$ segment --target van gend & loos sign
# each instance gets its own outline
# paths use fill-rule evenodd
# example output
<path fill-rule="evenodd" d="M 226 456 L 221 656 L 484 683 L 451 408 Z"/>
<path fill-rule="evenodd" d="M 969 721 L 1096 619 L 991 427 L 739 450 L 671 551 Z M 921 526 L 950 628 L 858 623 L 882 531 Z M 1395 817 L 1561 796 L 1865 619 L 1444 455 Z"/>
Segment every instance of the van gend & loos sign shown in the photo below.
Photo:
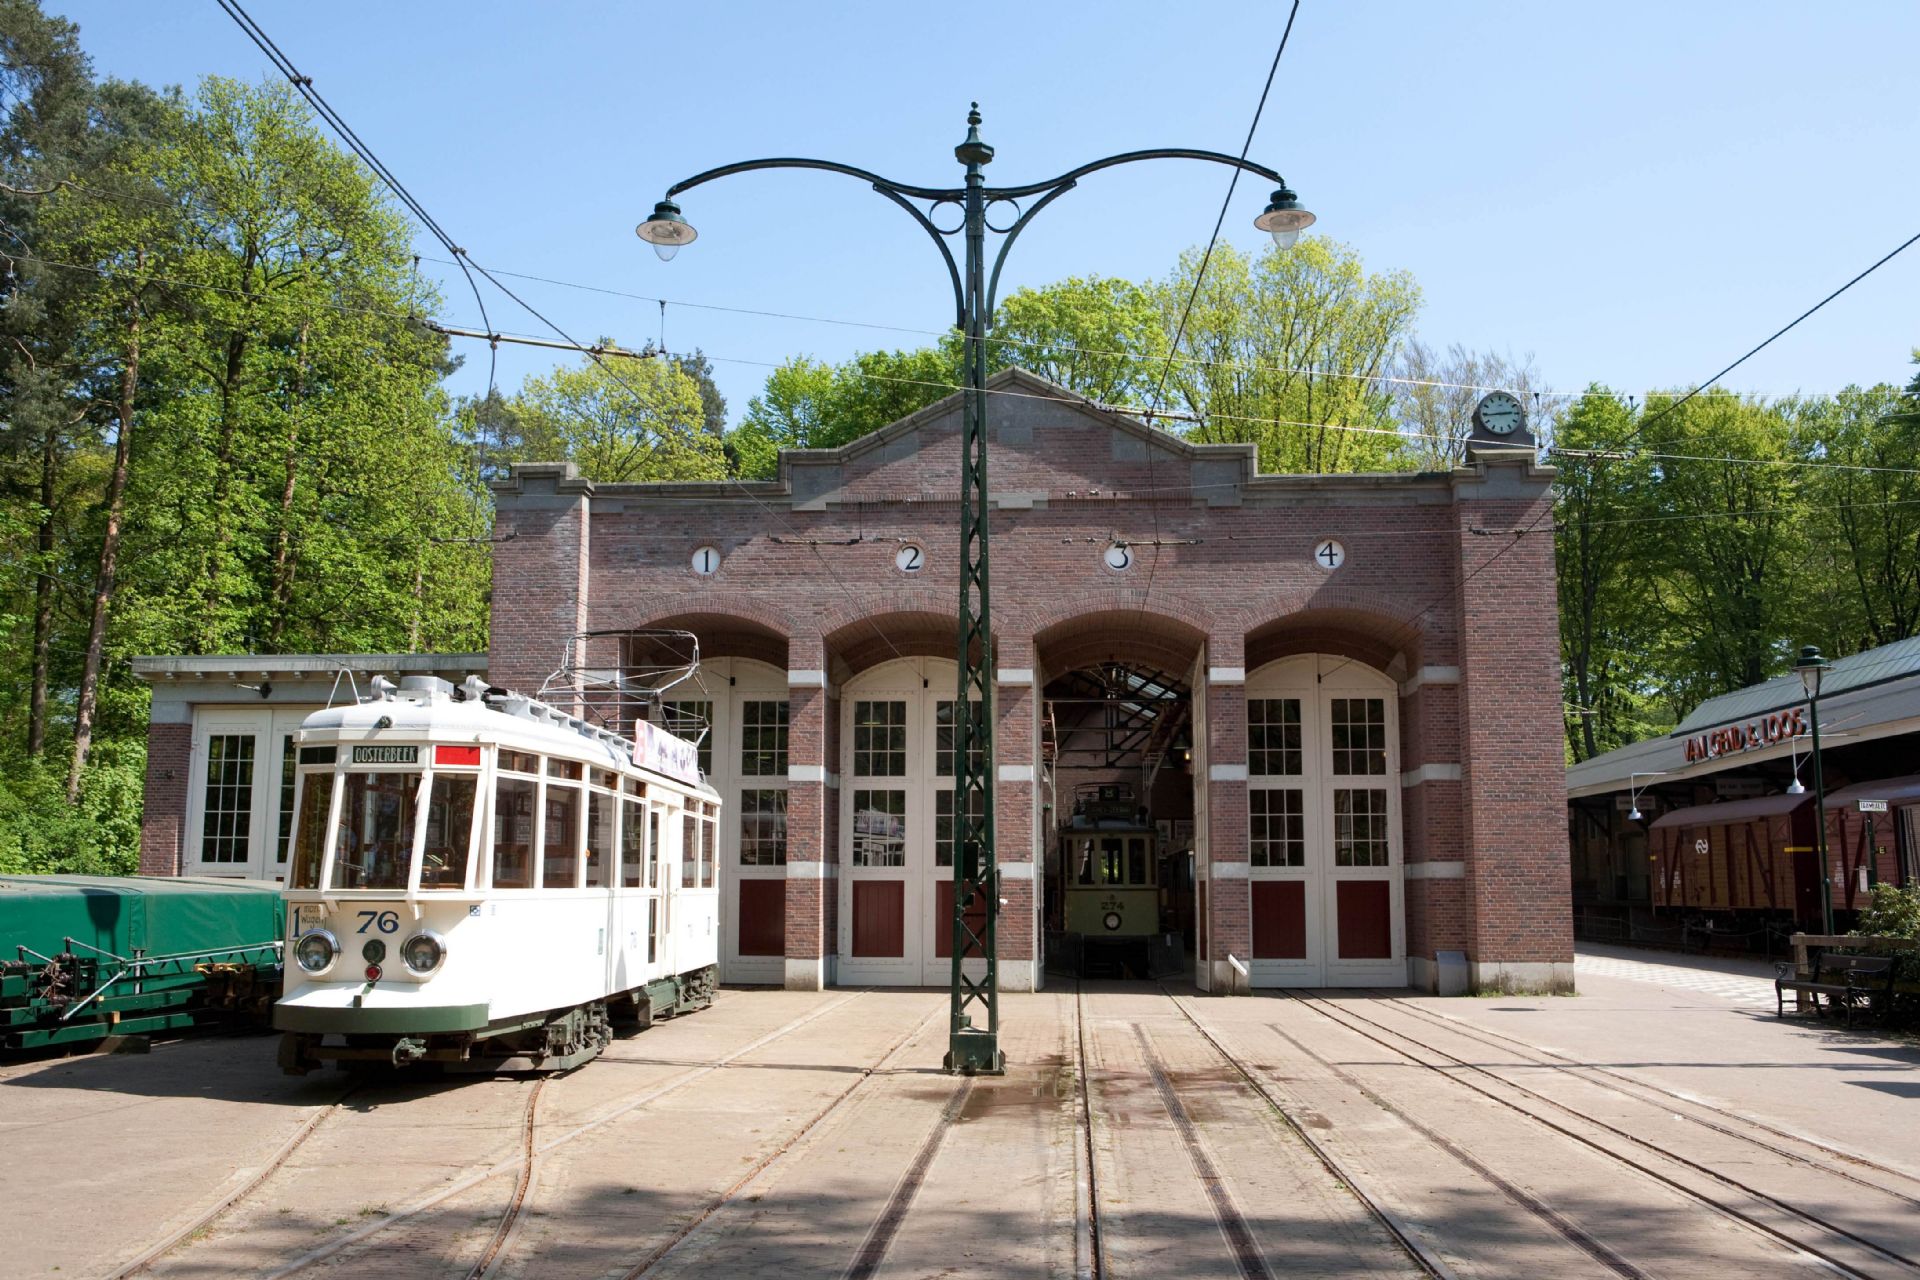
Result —
<path fill-rule="evenodd" d="M 1725 726 L 1691 736 L 1685 741 L 1685 759 L 1688 764 L 1720 756 L 1762 748 L 1807 733 L 1804 708 L 1796 707 L 1788 710 L 1772 713 L 1744 723 Z"/>

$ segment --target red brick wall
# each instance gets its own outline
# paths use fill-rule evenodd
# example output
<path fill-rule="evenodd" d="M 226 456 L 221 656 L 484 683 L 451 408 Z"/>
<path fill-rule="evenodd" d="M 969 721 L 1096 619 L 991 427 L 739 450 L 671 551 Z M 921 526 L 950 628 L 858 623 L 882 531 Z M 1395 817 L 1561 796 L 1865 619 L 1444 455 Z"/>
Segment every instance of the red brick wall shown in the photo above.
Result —
<path fill-rule="evenodd" d="M 174 875 L 179 873 L 185 833 L 192 738 L 191 724 L 153 724 L 149 726 L 139 870 L 142 875 Z"/>
<path fill-rule="evenodd" d="M 1460 667 L 1461 684 L 1427 684 L 1402 700 L 1402 768 L 1461 763 L 1464 780 L 1433 779 L 1402 793 L 1408 860 L 1469 860 L 1468 879 L 1407 881 L 1410 952 L 1465 945 L 1476 959 L 1570 959 L 1552 538 L 1527 537 L 1487 570 L 1451 589 L 1510 540 L 1466 534 L 1467 526 L 1511 528 L 1531 520 L 1546 492 L 1544 476 L 1506 465 L 1477 476 L 1251 478 L 1245 450 L 1146 441 L 1079 410 L 1025 395 L 990 399 L 993 599 L 999 667 L 1041 665 L 1053 673 L 1108 659 L 1149 660 L 1183 673 L 1204 641 L 1216 665 L 1258 664 L 1287 652 L 1335 651 L 1409 679 L 1423 666 Z M 782 485 L 601 486 L 588 488 L 537 469 L 501 491 L 494 591 L 493 679 L 522 685 L 544 678 L 572 626 L 638 626 L 669 617 L 735 618 L 786 640 L 791 668 L 828 671 L 836 681 L 897 652 L 943 652 L 958 591 L 955 415 L 929 412 L 922 435 L 896 427 L 841 451 L 789 457 Z M 1208 783 L 1213 858 L 1245 860 L 1245 786 Z M 1244 690 L 1223 684 L 1209 693 L 1213 763 L 1245 762 Z M 802 711 L 807 694 L 795 689 L 794 757 L 838 769 L 836 708 Z M 1214 881 L 1215 955 L 1249 945 L 1245 879 Z M 1033 690 L 1000 688 L 999 763 L 1030 763 L 1033 746 L 1023 704 Z M 795 786 L 794 820 L 827 858 L 838 857 L 837 795 L 807 799 Z M 1002 842 L 1023 857 L 1032 837 L 1027 785 L 1002 782 L 997 792 Z M 788 899 L 831 951 L 835 895 L 793 885 Z M 1314 544 L 1329 535 L 1346 543 L 1347 565 L 1329 575 L 1309 560 Z M 1030 895 L 1019 897 L 1002 932 L 1031 953 Z M 1115 574 L 1100 557 L 1114 539 L 1134 543 L 1134 569 Z M 893 567 L 902 540 L 926 550 L 926 569 L 910 578 Z M 718 573 L 696 577 L 689 558 L 704 543 L 722 550 Z M 809 934 L 789 920 L 790 954 Z"/>

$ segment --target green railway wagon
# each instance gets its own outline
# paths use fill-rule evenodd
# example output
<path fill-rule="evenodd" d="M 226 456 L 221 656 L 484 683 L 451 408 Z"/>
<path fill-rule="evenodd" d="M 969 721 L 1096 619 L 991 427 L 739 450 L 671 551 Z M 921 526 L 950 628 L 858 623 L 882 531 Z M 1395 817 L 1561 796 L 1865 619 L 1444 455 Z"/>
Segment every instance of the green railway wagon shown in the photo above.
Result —
<path fill-rule="evenodd" d="M 51 876 L 0 876 L 0 1050 L 24 1050 L 85 1043 L 111 1035 L 137 1035 L 185 1029 L 211 1020 L 264 1016 L 279 991 L 285 915 L 278 883 L 269 881 L 201 878 Z"/>

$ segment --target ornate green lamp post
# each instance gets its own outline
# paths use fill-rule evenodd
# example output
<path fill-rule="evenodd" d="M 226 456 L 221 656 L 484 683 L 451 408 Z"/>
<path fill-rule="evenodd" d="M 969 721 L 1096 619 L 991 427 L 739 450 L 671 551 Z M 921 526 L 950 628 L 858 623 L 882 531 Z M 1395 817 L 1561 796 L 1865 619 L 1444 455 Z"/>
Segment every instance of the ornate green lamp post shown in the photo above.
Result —
<path fill-rule="evenodd" d="M 963 187 L 927 187 L 899 183 L 862 169 L 833 162 L 799 158 L 771 158 L 724 165 L 672 185 L 636 233 L 665 261 L 697 237 L 674 200 L 681 193 L 722 177 L 761 169 L 800 168 L 841 173 L 859 180 L 909 213 L 939 248 L 953 287 L 956 326 L 964 336 L 965 391 L 961 478 L 961 564 L 957 650 L 959 674 L 954 731 L 956 849 L 948 1071 L 968 1074 L 1000 1072 L 996 934 L 999 899 L 994 830 L 993 672 L 988 553 L 988 478 L 985 419 L 986 343 L 1002 268 L 1014 242 L 1036 214 L 1091 173 L 1144 159 L 1187 158 L 1223 164 L 1268 178 L 1277 188 L 1255 223 L 1285 248 L 1315 221 L 1276 171 L 1223 153 L 1188 149 L 1154 149 L 1115 154 L 1038 183 L 989 188 L 982 173 L 995 151 L 980 138 L 977 102 L 968 115 L 968 134 L 953 154 L 966 171 Z M 1002 237 L 989 273 L 984 260 L 987 231 Z M 1004 227 L 990 224 L 988 210 L 1007 205 L 1012 220 Z M 933 217 L 948 207 L 960 214 L 954 226 L 941 227 Z M 963 967 L 969 957 L 982 962 L 982 976 L 976 982 Z M 957 263 L 947 240 L 963 237 L 963 260 Z M 982 919 L 978 931 L 966 918 L 972 912 Z"/>
<path fill-rule="evenodd" d="M 1815 851 L 1820 878 L 1823 931 L 1828 936 L 1833 936 L 1834 926 L 1824 802 L 1824 790 L 1818 714 L 1818 702 L 1825 673 L 1831 670 L 1831 664 L 1825 660 L 1817 646 L 1802 647 L 1794 668 L 1801 680 L 1808 699 L 1816 811 L 1815 818 Z"/>

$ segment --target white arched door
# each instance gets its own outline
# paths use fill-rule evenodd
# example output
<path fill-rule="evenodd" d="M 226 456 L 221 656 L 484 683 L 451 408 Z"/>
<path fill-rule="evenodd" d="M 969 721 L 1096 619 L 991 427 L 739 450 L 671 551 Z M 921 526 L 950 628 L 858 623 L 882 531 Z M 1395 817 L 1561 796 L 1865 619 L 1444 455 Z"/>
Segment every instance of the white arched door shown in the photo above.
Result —
<path fill-rule="evenodd" d="M 666 723 L 692 736 L 702 724 L 709 728 L 700 748 L 700 767 L 721 796 L 720 849 L 721 978 L 726 982 L 777 985 L 784 982 L 789 696 L 786 672 L 756 659 L 712 658 L 702 664 L 700 684 L 678 686 L 665 700 Z"/>
<path fill-rule="evenodd" d="M 1254 986 L 1399 986 L 1406 982 L 1403 871 L 1398 754 L 1397 688 L 1390 679 L 1363 664 L 1333 655 L 1300 655 L 1266 665 L 1250 675 L 1247 683 L 1249 859 Z"/>
<path fill-rule="evenodd" d="M 884 663 L 847 682 L 840 694 L 840 841 L 838 981 L 843 984 L 943 985 L 949 978 L 953 775 L 951 719 L 956 679 L 955 664 L 948 659 L 908 658 Z"/>

